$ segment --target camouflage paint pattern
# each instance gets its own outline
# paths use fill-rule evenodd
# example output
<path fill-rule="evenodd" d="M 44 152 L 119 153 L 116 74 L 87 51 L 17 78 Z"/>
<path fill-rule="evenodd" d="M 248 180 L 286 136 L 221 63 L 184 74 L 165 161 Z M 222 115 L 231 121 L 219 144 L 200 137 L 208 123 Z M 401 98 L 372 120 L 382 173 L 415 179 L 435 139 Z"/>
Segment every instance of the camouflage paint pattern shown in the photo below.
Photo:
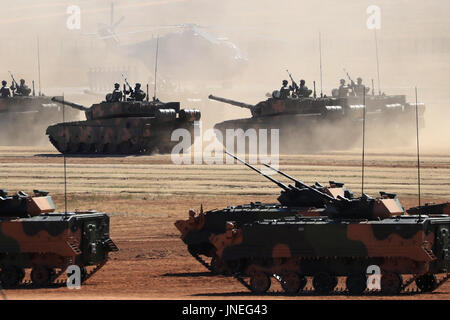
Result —
<path fill-rule="evenodd" d="M 23 270 L 27 268 L 35 269 L 44 267 L 50 269 L 57 268 L 64 269 L 73 264 L 83 267 L 98 265 L 106 262 L 109 252 L 118 250 L 115 244 L 109 237 L 109 218 L 106 214 L 93 211 L 82 212 L 56 213 L 50 196 L 26 196 L 22 195 L 10 196 L 0 199 L 0 282 L 5 282 L 4 270 Z M 16 215 L 12 212 L 17 209 Z M 23 204 L 26 204 L 25 211 Z"/>
<path fill-rule="evenodd" d="M 129 154 L 158 152 L 167 154 L 179 141 L 171 141 L 171 135 L 174 130 L 181 128 L 187 129 L 193 138 L 194 128 L 194 122 L 200 119 L 201 115 L 198 110 L 181 110 L 178 102 L 163 103 L 159 102 L 123 102 L 94 104 L 90 109 L 68 102 L 64 102 L 70 106 L 85 110 L 87 121 L 61 123 L 48 127 L 46 132 L 51 142 L 61 153 L 78 154 L 88 153 L 109 154 Z M 63 101 L 53 99 L 59 103 Z"/>

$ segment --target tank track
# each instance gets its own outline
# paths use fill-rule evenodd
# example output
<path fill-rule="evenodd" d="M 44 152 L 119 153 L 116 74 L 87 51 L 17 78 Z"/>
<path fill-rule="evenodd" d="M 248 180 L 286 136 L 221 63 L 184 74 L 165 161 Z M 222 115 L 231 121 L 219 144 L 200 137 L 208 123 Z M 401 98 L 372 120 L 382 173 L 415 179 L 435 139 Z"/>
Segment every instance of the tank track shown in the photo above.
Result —
<path fill-rule="evenodd" d="M 295 295 L 299 296 L 306 295 L 324 295 L 328 296 L 341 295 L 351 295 L 349 291 L 345 288 L 341 288 L 337 286 L 332 292 L 324 294 L 318 293 L 313 287 L 309 286 L 301 290 Z M 400 292 L 398 295 L 407 295 L 422 294 L 419 288 L 408 288 L 418 277 L 418 275 L 414 275 L 414 276 L 407 280 L 402 284 Z M 211 272 L 214 272 L 210 264 L 205 261 L 201 256 L 193 252 L 189 251 L 192 256 L 201 264 Z M 250 285 L 240 274 L 236 273 L 231 275 L 235 279 L 247 289 L 252 292 Z M 385 293 L 380 292 L 380 290 L 366 290 L 360 295 L 363 296 L 386 295 Z M 450 279 L 450 273 L 447 273 L 443 278 L 438 281 L 434 290 L 435 291 Z M 290 296 L 293 294 L 289 294 L 283 291 L 278 291 L 272 290 L 260 295 L 283 295 Z M 276 274 L 271 275 L 281 284 L 281 277 Z"/>
<path fill-rule="evenodd" d="M 125 146 L 117 145 L 113 145 L 109 147 L 109 150 L 107 150 L 105 145 L 102 146 L 102 150 L 97 150 L 95 147 L 91 146 L 87 148 L 82 147 L 81 144 L 74 145 L 72 150 L 65 151 L 60 148 L 57 142 L 53 137 L 49 136 L 49 140 L 51 143 L 60 153 L 70 155 L 70 154 L 79 155 L 106 155 L 104 154 L 113 155 L 127 155 L 148 154 L 157 153 L 162 154 L 166 154 L 170 153 L 172 149 L 171 145 L 168 146 L 163 144 L 151 145 L 135 144 L 129 143 Z"/>
<path fill-rule="evenodd" d="M 21 282 L 18 286 L 11 288 L 7 288 L 10 289 L 22 289 L 45 288 L 56 288 L 65 287 L 67 284 L 67 279 L 68 278 L 64 279 L 57 280 L 60 276 L 64 274 L 67 268 L 62 268 L 59 272 L 54 275 L 50 284 L 46 286 L 39 286 L 35 284 L 30 280 L 25 281 Z M 107 262 L 107 260 L 105 260 L 105 261 L 94 266 L 94 268 L 86 274 L 86 275 L 83 280 L 82 278 L 82 283 L 84 283 L 102 268 Z"/>

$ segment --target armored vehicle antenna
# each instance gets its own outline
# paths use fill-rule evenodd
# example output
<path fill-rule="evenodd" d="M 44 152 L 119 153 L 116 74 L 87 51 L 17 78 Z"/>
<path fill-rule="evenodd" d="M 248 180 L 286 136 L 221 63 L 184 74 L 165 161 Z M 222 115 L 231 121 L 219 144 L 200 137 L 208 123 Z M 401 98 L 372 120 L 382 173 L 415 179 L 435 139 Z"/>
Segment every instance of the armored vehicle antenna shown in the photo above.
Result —
<path fill-rule="evenodd" d="M 230 156 L 234 158 L 236 160 L 240 162 L 253 170 L 257 172 L 268 179 L 276 184 L 281 188 L 285 190 L 289 190 L 290 188 L 284 184 L 263 173 L 263 172 L 254 167 L 248 163 L 225 150 L 225 153 Z"/>
<path fill-rule="evenodd" d="M 41 90 L 41 81 L 40 64 L 40 52 L 39 37 L 37 37 L 37 49 L 38 67 L 38 90 L 39 88 L 38 95 L 40 96 L 42 95 Z"/>
<path fill-rule="evenodd" d="M 157 71 L 158 61 L 159 43 L 159 36 L 157 37 L 156 50 L 155 67 L 154 84 L 154 94 L 153 101 L 156 101 L 157 98 L 156 97 L 157 79 Z"/>
<path fill-rule="evenodd" d="M 376 53 L 377 71 L 378 85 L 379 95 L 381 95 L 380 80 L 379 63 L 378 47 L 377 38 L 376 29 L 374 29 L 374 33 L 375 47 Z"/>
<path fill-rule="evenodd" d="M 418 114 L 418 106 L 417 91 L 417 87 L 415 87 L 415 98 L 416 104 L 415 108 L 416 114 L 416 134 L 417 154 L 417 159 L 418 179 L 418 198 L 419 206 L 421 206 L 421 193 L 420 168 L 420 158 L 419 139 L 419 133 Z M 420 220 L 420 210 L 419 212 L 419 222 Z"/>
<path fill-rule="evenodd" d="M 320 65 L 320 96 L 323 97 L 322 74 L 322 53 L 321 38 L 321 34 L 319 31 L 319 47 Z"/>
<path fill-rule="evenodd" d="M 366 110 L 366 88 L 367 87 L 363 86 L 363 114 L 362 141 L 363 142 L 362 147 L 362 178 L 361 189 L 362 187 L 361 195 L 365 194 L 364 193 L 364 179 L 365 151 L 365 130 Z"/>

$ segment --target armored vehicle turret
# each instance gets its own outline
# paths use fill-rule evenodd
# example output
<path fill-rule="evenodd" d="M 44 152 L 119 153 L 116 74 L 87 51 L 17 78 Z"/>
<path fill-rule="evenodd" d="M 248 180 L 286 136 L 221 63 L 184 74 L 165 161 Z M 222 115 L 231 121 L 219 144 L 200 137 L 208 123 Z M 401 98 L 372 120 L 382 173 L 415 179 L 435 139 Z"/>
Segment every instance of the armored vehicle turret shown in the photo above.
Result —
<path fill-rule="evenodd" d="M 380 144 L 388 144 L 399 143 L 398 141 L 412 141 L 412 134 L 415 123 L 415 104 L 407 103 L 405 95 L 391 96 L 380 95 L 352 96 L 341 97 L 337 96 L 309 97 L 300 97 L 295 95 L 282 99 L 278 91 L 274 91 L 271 97 L 254 105 L 210 95 L 209 99 L 218 101 L 250 110 L 252 117 L 225 121 L 216 124 L 214 128 L 220 131 L 223 137 L 227 137 L 227 129 L 234 130 L 236 137 L 250 129 L 264 129 L 268 130 L 279 129 L 279 153 L 294 153 L 299 151 L 344 150 L 353 146 L 358 142 L 362 132 L 361 128 L 364 110 L 371 129 L 381 125 L 384 130 L 377 130 L 369 136 Z M 423 116 L 425 108 L 424 103 L 419 103 L 419 122 L 423 126 Z M 394 134 L 396 139 L 391 139 Z M 222 142 L 226 145 L 226 141 Z"/>
<path fill-rule="evenodd" d="M 162 153 L 168 153 L 178 141 L 171 141 L 171 133 L 177 129 L 187 129 L 193 138 L 194 127 L 201 116 L 200 110 L 181 109 L 179 102 L 164 103 L 159 101 L 133 101 L 103 102 L 93 105 L 89 108 L 53 97 L 53 101 L 84 111 L 86 116 L 86 121 L 61 123 L 48 127 L 46 132 L 51 142 L 59 152 L 66 154 L 133 154 L 157 152 Z"/>
<path fill-rule="evenodd" d="M 36 190 L 31 197 L 22 191 L 10 196 L 5 189 L 0 191 L 0 283 L 3 288 L 9 288 L 19 286 L 23 281 L 26 274 L 26 270 L 30 269 L 31 284 L 35 286 L 50 286 L 70 266 L 79 266 L 81 273 L 81 280 L 85 281 L 101 268 L 107 261 L 109 252 L 119 250 L 109 236 L 109 215 L 93 211 L 56 213 L 54 204 L 48 192 Z"/>

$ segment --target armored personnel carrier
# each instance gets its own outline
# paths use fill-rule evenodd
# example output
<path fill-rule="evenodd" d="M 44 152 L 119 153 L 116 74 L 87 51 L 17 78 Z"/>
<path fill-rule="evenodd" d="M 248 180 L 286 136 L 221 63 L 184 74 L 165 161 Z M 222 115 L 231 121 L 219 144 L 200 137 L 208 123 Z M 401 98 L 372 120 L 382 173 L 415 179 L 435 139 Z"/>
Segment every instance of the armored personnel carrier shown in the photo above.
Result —
<path fill-rule="evenodd" d="M 277 170 L 276 171 L 295 182 L 295 186 L 284 186 L 278 205 L 264 205 L 259 203 L 202 213 L 196 218 L 191 210 L 190 220 L 175 223 L 191 253 L 199 262 L 212 271 L 231 274 L 243 285 L 257 295 L 268 291 L 272 283 L 271 277 L 279 282 L 287 294 L 313 293 L 320 294 L 330 294 L 335 291 L 344 294 L 362 294 L 368 291 L 368 276 L 379 269 L 380 289 L 383 294 L 397 294 L 408 291 L 413 282 L 420 292 L 430 292 L 435 290 L 449 279 L 450 257 L 449 253 L 450 207 L 449 203 L 425 205 L 408 209 L 406 213 L 395 194 L 381 192 L 379 197 L 373 198 L 365 194 L 357 198 L 346 189 L 309 186 Z M 304 201 L 305 207 L 290 207 L 291 202 L 284 202 L 285 196 L 303 193 L 310 200 Z M 345 288 L 338 289 L 338 277 L 345 277 Z M 212 256 L 211 264 L 206 263 L 199 254 Z M 313 288 L 308 288 L 309 279 Z M 267 177 L 278 184 L 275 179 Z"/>
<path fill-rule="evenodd" d="M 212 272 L 219 273 L 225 273 L 234 272 L 233 268 L 225 267 L 216 253 L 216 249 L 210 241 L 211 235 L 225 233 L 227 221 L 232 221 L 238 226 L 247 223 L 260 220 L 294 216 L 299 214 L 303 216 L 320 216 L 326 214 L 326 204 L 322 194 L 327 194 L 331 199 L 341 196 L 352 199 L 354 194 L 341 183 L 330 181 L 327 187 L 317 183 L 313 186 L 309 186 L 278 170 L 273 169 L 295 183 L 292 185 L 286 185 L 278 181 L 230 153 L 226 152 L 228 154 L 276 184 L 282 189 L 277 203 L 271 204 L 258 202 L 242 205 L 232 206 L 219 210 L 213 210 L 205 212 L 201 209 L 199 215 L 193 210 L 189 210 L 189 216 L 187 220 L 179 220 L 175 222 L 175 227 L 181 232 L 181 238 L 186 245 L 188 250 L 193 257 Z M 204 260 L 202 256 L 211 258 L 209 263 Z"/>
<path fill-rule="evenodd" d="M 269 138 L 271 129 L 279 129 L 279 153 L 291 153 L 300 151 L 343 150 L 350 148 L 358 142 L 362 134 L 362 122 L 364 111 L 371 128 L 375 129 L 378 125 L 382 125 L 383 130 L 373 130 L 369 138 L 380 144 L 386 144 L 399 143 L 399 141 L 411 141 L 412 134 L 415 124 L 415 104 L 406 102 L 406 96 L 402 95 L 393 96 L 377 95 L 338 97 L 339 96 L 307 97 L 290 96 L 281 100 L 279 91 L 274 91 L 271 97 L 254 105 L 210 95 L 209 99 L 218 101 L 250 110 L 252 117 L 225 121 L 216 124 L 214 128 L 220 131 L 223 137 L 227 137 L 226 130 L 234 130 L 237 137 L 250 129 L 267 129 Z M 425 108 L 423 103 L 419 103 L 419 121 L 422 127 L 424 123 L 423 116 Z M 391 139 L 394 134 L 396 139 Z M 241 134 L 238 129 L 242 129 Z"/>
<path fill-rule="evenodd" d="M 63 119 L 62 108 L 57 104 L 52 101 L 50 97 L 44 96 L 24 96 L 17 95 L 7 98 L 0 98 L 0 145 L 33 145 L 45 140 L 44 130 L 50 125 L 59 122 Z M 74 120 L 80 116 L 80 112 L 76 110 L 67 110 L 66 118 Z"/>
<path fill-rule="evenodd" d="M 76 265 L 80 268 L 82 280 L 85 281 L 101 268 L 107 261 L 109 252 L 119 250 L 109 236 L 109 218 L 106 214 L 93 211 L 60 213 L 55 213 L 55 207 L 51 198 L 47 192 L 37 190 L 30 196 L 21 191 L 13 195 L 8 195 L 7 190 L 0 190 L 0 283 L 3 288 L 9 288 L 19 286 L 23 282 L 27 268 L 31 269 L 30 276 L 31 284 L 35 286 L 50 286 L 70 265 Z"/>
<path fill-rule="evenodd" d="M 201 116 L 200 110 L 180 109 L 180 102 L 171 102 L 165 103 L 158 101 L 133 101 L 103 102 L 93 105 L 89 108 L 54 97 L 53 101 L 85 112 L 86 120 L 74 122 L 60 123 L 48 127 L 46 133 L 49 137 L 50 141 L 58 151 L 64 154 L 133 154 L 157 152 L 162 153 L 169 153 L 178 142 L 171 141 L 171 133 L 177 129 L 187 129 L 193 138 L 194 127 Z"/>

